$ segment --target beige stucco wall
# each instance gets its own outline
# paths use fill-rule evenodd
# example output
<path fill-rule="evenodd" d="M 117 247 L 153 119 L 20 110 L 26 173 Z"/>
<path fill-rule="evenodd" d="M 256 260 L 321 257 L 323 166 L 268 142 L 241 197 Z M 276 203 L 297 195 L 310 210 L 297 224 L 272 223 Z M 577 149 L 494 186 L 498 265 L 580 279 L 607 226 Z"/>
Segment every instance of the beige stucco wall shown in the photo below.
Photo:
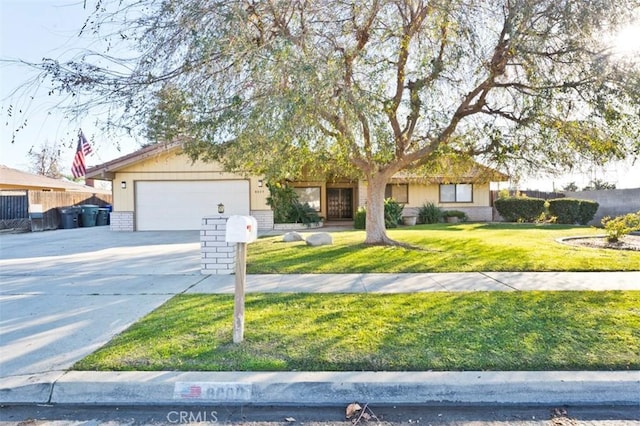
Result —
<path fill-rule="evenodd" d="M 418 208 L 428 202 L 432 202 L 442 208 L 447 208 L 451 209 L 459 207 L 484 207 L 490 205 L 490 183 L 473 183 L 473 202 L 469 203 L 440 203 L 439 196 L 439 184 L 426 184 L 410 183 L 408 187 L 408 203 L 405 204 L 405 208 Z M 359 206 L 363 206 L 366 202 L 366 192 L 367 186 L 366 182 L 361 182 L 359 190 L 360 197 L 359 200 Z"/>
<path fill-rule="evenodd" d="M 452 209 L 459 207 L 467 207 L 490 206 L 490 190 L 489 183 L 473 183 L 473 202 L 469 203 L 440 203 L 439 196 L 439 184 L 433 184 L 428 185 L 424 184 L 409 184 L 408 202 L 404 207 L 419 207 L 428 202 L 432 202 L 440 207 Z"/>
<path fill-rule="evenodd" d="M 474 221 L 492 221 L 492 207 L 490 207 L 490 183 L 473 183 L 473 202 L 453 203 L 441 203 L 439 199 L 439 184 L 433 184 L 428 185 L 422 184 L 409 184 L 409 202 L 404 207 L 403 214 L 409 216 L 417 215 L 419 208 L 424 204 L 430 202 L 444 210 L 459 210 L 465 212 L 469 220 Z"/>
<path fill-rule="evenodd" d="M 169 151 L 157 155 L 116 172 L 113 182 L 113 199 L 114 211 L 133 211 L 135 204 L 135 195 L 134 190 L 136 181 L 183 180 L 248 180 L 250 184 L 250 210 L 271 210 L 266 203 L 268 192 L 266 185 L 260 186 L 261 178 L 257 177 L 225 172 L 220 164 L 215 162 L 207 163 L 200 161 L 192 162 L 186 155 L 178 155 L 174 152 Z M 121 182 L 126 182 L 126 189 L 121 189 Z"/>

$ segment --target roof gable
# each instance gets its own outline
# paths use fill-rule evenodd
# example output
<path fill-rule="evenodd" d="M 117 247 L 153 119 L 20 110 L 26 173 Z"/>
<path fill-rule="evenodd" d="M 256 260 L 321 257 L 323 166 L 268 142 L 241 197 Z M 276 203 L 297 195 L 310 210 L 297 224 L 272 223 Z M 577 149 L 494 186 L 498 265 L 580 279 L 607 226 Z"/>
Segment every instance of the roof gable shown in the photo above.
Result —
<path fill-rule="evenodd" d="M 173 152 L 177 153 L 182 146 L 178 141 L 173 143 L 159 143 L 148 146 L 129 154 L 123 156 L 102 164 L 91 167 L 86 172 L 86 176 L 90 178 L 111 180 L 115 178 L 115 173 L 133 165 Z"/>

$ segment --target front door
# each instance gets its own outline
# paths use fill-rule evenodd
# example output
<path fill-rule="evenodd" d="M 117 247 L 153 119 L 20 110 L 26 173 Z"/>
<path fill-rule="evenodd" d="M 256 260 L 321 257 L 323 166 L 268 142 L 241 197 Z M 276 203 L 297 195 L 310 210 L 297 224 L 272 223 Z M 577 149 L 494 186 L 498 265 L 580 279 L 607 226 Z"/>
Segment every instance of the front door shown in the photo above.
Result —
<path fill-rule="evenodd" d="M 340 220 L 353 219 L 353 188 L 327 188 L 327 220 Z"/>

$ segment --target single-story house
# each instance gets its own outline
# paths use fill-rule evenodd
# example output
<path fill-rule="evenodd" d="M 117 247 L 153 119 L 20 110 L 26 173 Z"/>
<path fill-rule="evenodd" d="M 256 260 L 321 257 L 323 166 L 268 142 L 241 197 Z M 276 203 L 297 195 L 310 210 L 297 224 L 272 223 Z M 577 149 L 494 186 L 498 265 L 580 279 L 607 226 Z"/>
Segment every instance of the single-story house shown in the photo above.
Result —
<path fill-rule="evenodd" d="M 260 229 L 273 229 L 273 213 L 267 203 L 269 192 L 264 177 L 225 172 L 221 164 L 192 161 L 185 155 L 181 155 L 181 145 L 177 143 L 155 144 L 87 170 L 87 178 L 112 181 L 113 209 L 111 216 L 111 229 L 121 231 L 166 230 L 200 230 L 203 217 L 217 214 L 223 207 L 225 215 L 251 215 L 256 218 Z M 494 170 L 477 165 L 465 176 L 454 181 L 444 176 L 424 177 L 407 174 L 396 174 L 387 187 L 387 195 L 404 204 L 406 215 L 415 214 L 420 206 L 430 201 L 444 209 L 464 210 L 471 220 L 491 221 L 490 181 L 507 181 L 507 176 Z M 312 205 L 327 222 L 352 220 L 359 206 L 366 205 L 366 181 L 339 179 L 330 181 L 313 179 L 312 180 L 291 182 L 301 201 Z"/>
<path fill-rule="evenodd" d="M 26 190 L 33 191 L 56 192 L 90 192 L 104 194 L 110 194 L 111 191 L 97 188 L 61 179 L 56 179 L 11 168 L 4 165 L 0 165 L 0 190 L 11 190 L 22 191 Z"/>
<path fill-rule="evenodd" d="M 17 229 L 37 231 L 57 229 L 61 224 L 61 216 L 59 212 L 59 208 L 76 205 L 91 204 L 102 206 L 107 206 L 111 204 L 111 190 L 103 189 L 66 180 L 50 178 L 45 176 L 30 173 L 0 165 L 0 229 Z"/>

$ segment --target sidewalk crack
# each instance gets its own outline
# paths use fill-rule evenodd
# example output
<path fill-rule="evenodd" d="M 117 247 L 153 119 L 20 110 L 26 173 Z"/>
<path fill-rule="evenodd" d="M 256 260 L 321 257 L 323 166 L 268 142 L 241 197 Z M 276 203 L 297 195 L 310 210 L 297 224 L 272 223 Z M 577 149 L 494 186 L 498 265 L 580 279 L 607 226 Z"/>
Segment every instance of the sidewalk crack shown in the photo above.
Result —
<path fill-rule="evenodd" d="M 499 280 L 489 275 L 485 272 L 479 272 L 479 273 L 487 278 L 496 282 L 502 285 L 512 289 L 516 291 L 521 291 L 521 290 L 509 284 Z"/>
<path fill-rule="evenodd" d="M 69 373 L 69 370 L 66 370 L 58 377 L 52 381 L 50 388 L 48 399 L 46 404 L 53 404 L 52 400 L 53 398 L 54 389 L 57 384 L 57 382 Z"/>
<path fill-rule="evenodd" d="M 196 286 L 201 283 L 209 277 L 208 275 L 203 277 L 200 280 L 192 284 L 186 288 L 182 291 L 176 294 L 184 294 Z"/>

